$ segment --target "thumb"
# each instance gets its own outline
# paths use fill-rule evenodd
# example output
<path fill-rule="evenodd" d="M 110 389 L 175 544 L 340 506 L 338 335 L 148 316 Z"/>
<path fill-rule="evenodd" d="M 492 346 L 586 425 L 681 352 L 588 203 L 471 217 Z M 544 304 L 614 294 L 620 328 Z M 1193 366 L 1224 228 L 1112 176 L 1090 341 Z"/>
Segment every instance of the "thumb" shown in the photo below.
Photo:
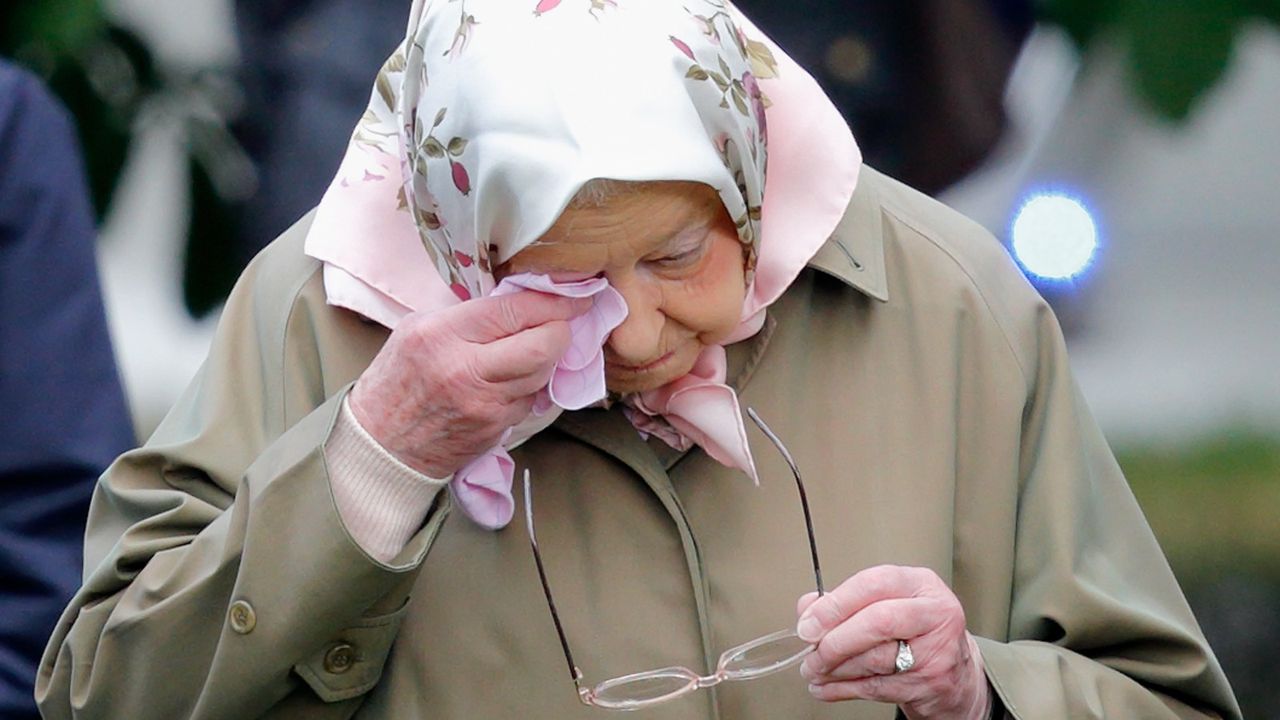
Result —
<path fill-rule="evenodd" d="M 802 615 L 806 609 L 810 606 L 821 596 L 815 591 L 801 596 L 797 602 L 797 607 L 796 611 L 798 616 Z"/>

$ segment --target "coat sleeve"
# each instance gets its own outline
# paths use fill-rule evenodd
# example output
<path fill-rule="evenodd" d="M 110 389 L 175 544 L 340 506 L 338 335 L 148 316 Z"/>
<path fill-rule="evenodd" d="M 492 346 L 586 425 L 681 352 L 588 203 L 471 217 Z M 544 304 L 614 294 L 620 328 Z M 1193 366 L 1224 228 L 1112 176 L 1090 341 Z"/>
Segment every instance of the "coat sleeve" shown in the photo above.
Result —
<path fill-rule="evenodd" d="M 1088 410 L 1069 369 L 1064 341 L 1056 320 L 1046 304 L 1036 297 L 1013 342 L 1022 348 L 1029 393 L 1023 413 L 1013 592 L 1007 642 L 978 639 L 989 678 L 1008 716 L 1019 718 L 1237 718 L 1241 715 L 1225 677 L 1202 634 L 1106 442 Z"/>
<path fill-rule="evenodd" d="M 378 680 L 423 557 L 447 512 L 447 495 L 440 495 L 423 525 L 397 556 L 385 564 L 370 558 L 348 534 L 335 508 L 323 450 L 346 390 L 326 392 L 323 354 L 334 351 L 333 310 L 298 298 L 313 273 L 303 267 L 297 227 L 251 264 L 227 303 L 209 357 L 190 387 L 145 446 L 120 457 L 101 478 L 92 503 L 86 540 L 86 582 L 65 612 L 45 652 L 37 681 L 36 696 L 46 720 L 292 717 L 348 717 Z"/>

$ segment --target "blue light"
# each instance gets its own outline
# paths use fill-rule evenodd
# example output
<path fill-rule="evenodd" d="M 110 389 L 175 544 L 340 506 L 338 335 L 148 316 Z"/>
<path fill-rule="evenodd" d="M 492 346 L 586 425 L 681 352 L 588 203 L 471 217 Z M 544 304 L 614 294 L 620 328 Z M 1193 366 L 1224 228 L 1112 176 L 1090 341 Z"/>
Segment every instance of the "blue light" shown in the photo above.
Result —
<path fill-rule="evenodd" d="M 1060 193 L 1047 192 L 1033 195 L 1018 210 L 1012 226 L 1012 245 L 1015 257 L 1027 272 L 1042 279 L 1062 281 L 1075 279 L 1089 268 L 1098 246 L 1098 234 L 1097 225 L 1089 211 L 1079 199 Z"/>

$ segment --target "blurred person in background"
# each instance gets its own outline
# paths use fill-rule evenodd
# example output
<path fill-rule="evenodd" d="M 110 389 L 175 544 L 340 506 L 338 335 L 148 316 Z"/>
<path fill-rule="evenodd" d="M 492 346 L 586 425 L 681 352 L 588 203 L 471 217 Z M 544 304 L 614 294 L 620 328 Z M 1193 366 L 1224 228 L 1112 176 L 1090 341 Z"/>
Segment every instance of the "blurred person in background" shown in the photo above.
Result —
<path fill-rule="evenodd" d="M 236 0 L 234 7 L 240 50 L 240 75 L 245 93 L 245 111 L 238 117 L 233 131 L 258 168 L 258 190 L 247 200 L 237 220 L 238 232 L 235 254 L 243 267 L 268 241 L 281 233 L 316 204 L 335 172 L 357 111 L 366 102 L 371 73 L 394 48 L 396 36 L 403 30 L 407 7 L 405 0 L 371 0 L 355 3 L 345 0 Z"/>
<path fill-rule="evenodd" d="M 853 128 L 869 164 L 925 193 L 936 194 L 975 170 L 995 147 L 1006 129 L 1004 98 L 1006 84 L 1023 43 L 1032 29 L 1034 18 L 1031 0 L 789 0 L 744 0 L 737 4 L 803 67 L 808 68 Z"/>
<path fill-rule="evenodd" d="M 145 447 L 121 457 L 100 483 L 86 542 L 87 580 L 48 645 L 36 690 L 47 718 L 442 717 L 587 717 L 593 707 L 652 707 L 650 717 L 843 718 L 1239 717 L 1231 692 L 1073 381 L 1057 322 L 996 241 L 968 220 L 866 166 L 838 109 L 796 64 L 721 0 L 467 2 L 414 2 L 407 40 L 388 58 L 326 198 L 249 266 L 227 305 L 206 366 Z M 814 523 L 806 535 L 784 453 L 751 453 L 741 408 L 758 407 L 804 467 Z M 510 523 L 522 499 L 532 535 L 531 485 L 511 486 L 517 466 L 535 477 L 545 567 Z M 800 665 L 799 674 L 707 687 Z M 817 560 L 837 582 L 824 593 Z M 720 660 L 718 650 L 757 637 Z"/>
<path fill-rule="evenodd" d="M 112 353 L 97 277 L 93 218 L 74 129 L 66 111 L 34 76 L 0 60 L 0 611 L 0 717 L 11 720 L 38 718 L 32 693 L 40 653 L 66 602 L 80 585 L 84 525 L 95 480 L 116 456 L 133 446 L 132 428 Z"/>

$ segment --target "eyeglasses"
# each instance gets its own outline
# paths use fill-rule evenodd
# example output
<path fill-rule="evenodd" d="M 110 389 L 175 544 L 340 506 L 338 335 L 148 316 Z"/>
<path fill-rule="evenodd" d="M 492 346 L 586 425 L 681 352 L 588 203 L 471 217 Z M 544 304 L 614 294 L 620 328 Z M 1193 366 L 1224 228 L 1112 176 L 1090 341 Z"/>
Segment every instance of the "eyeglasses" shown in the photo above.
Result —
<path fill-rule="evenodd" d="M 734 647 L 722 653 L 714 674 L 703 676 L 688 668 L 676 666 L 639 672 L 607 680 L 592 687 L 583 687 L 583 673 L 575 663 L 547 579 L 534 528 L 530 472 L 526 469 L 523 477 L 526 523 L 540 580 L 571 676 L 582 704 L 609 710 L 634 710 L 659 704 L 723 682 L 750 680 L 772 674 L 797 664 L 815 647 L 797 637 L 793 630 L 781 630 Z M 753 409 L 747 408 L 748 415 L 781 453 L 794 475 L 806 524 L 817 590 L 821 596 L 824 592 L 810 509 L 798 468 L 782 442 Z"/>

